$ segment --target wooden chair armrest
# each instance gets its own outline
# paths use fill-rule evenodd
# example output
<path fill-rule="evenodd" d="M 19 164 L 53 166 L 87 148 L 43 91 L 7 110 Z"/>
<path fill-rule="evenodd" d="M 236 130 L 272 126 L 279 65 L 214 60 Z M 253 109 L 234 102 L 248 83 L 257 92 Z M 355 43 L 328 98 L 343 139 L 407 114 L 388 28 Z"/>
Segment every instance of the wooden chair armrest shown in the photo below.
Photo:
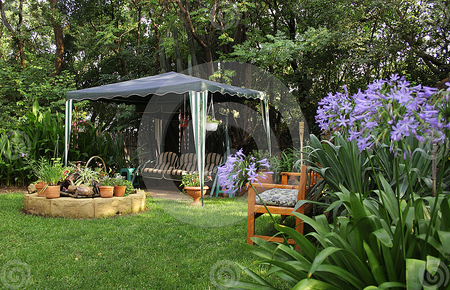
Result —
<path fill-rule="evenodd" d="M 281 184 L 286 185 L 288 184 L 288 177 L 291 176 L 301 176 L 301 172 L 281 172 L 280 175 L 282 179 Z"/>
<path fill-rule="evenodd" d="M 295 176 L 301 176 L 301 172 L 281 172 L 280 175 Z"/>

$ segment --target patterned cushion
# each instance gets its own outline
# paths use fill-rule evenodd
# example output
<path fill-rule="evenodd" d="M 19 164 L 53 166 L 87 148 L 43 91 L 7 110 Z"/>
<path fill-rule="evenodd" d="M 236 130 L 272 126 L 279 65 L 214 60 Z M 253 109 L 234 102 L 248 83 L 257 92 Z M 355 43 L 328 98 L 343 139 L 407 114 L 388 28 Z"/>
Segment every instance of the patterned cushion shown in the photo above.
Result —
<path fill-rule="evenodd" d="M 147 165 L 148 168 L 153 168 L 157 169 L 166 170 L 169 168 L 174 167 L 177 165 L 178 161 L 178 157 L 176 153 L 172 152 L 163 152 L 165 153 L 159 155 L 156 160 L 155 162 L 152 162 Z"/>
<path fill-rule="evenodd" d="M 214 167 L 218 164 L 214 164 L 210 163 L 211 164 L 206 164 L 205 169 L 205 175 L 212 176 L 212 175 L 217 173 L 217 168 L 213 173 Z"/>
<path fill-rule="evenodd" d="M 196 163 L 195 164 L 193 163 L 184 163 L 180 169 L 184 171 L 192 173 L 192 172 L 197 171 L 198 167 Z"/>
<path fill-rule="evenodd" d="M 197 158 L 196 153 L 185 153 L 181 155 L 180 162 L 180 168 L 182 168 L 184 164 L 193 163 L 193 164 L 197 164 Z"/>
<path fill-rule="evenodd" d="M 294 207 L 297 202 L 298 193 L 297 189 L 272 188 L 261 193 L 259 195 L 266 205 L 276 205 L 286 207 Z M 258 196 L 256 194 L 255 201 L 256 204 L 262 204 Z"/>
<path fill-rule="evenodd" d="M 212 167 L 219 165 L 223 162 L 223 158 L 222 155 L 218 154 L 219 153 L 214 153 L 210 152 L 205 155 L 205 164 L 210 164 L 214 165 Z"/>

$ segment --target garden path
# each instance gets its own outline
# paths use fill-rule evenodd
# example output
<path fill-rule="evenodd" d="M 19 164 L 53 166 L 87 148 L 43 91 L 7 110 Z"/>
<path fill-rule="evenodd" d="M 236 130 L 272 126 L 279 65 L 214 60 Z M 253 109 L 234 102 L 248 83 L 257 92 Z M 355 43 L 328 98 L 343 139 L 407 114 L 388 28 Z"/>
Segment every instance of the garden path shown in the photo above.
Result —
<path fill-rule="evenodd" d="M 147 194 L 147 196 L 154 198 L 172 199 L 179 200 L 188 200 L 192 198 L 188 196 L 183 194 L 172 181 L 161 180 L 157 180 L 150 185 L 149 188 L 145 188 L 144 190 Z"/>

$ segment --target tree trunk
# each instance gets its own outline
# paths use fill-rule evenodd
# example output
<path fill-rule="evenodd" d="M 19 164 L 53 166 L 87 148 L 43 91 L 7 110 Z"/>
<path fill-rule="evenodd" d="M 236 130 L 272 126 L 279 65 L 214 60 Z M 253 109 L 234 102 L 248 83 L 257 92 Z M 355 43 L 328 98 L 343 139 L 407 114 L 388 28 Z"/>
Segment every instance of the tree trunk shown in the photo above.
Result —
<path fill-rule="evenodd" d="M 50 18 L 53 28 L 55 37 L 56 51 L 55 67 L 55 71 L 52 75 L 52 77 L 56 76 L 57 75 L 61 75 L 64 52 L 63 31 L 61 26 L 60 23 L 57 23 L 55 15 L 58 12 L 54 11 L 56 10 L 57 0 L 50 0 L 51 10 L 51 20 Z"/>
<path fill-rule="evenodd" d="M 180 50 L 179 51 L 178 34 L 177 28 L 174 24 L 173 31 L 173 35 L 175 46 L 174 51 L 175 49 L 177 72 L 181 72 L 183 69 L 181 57 Z"/>
<path fill-rule="evenodd" d="M 24 44 L 21 38 L 22 35 L 20 30 L 23 23 L 23 12 L 22 14 L 23 6 L 23 0 L 20 0 L 18 12 L 19 18 L 16 29 L 15 30 L 9 22 L 8 23 L 4 9 L 3 2 L 4 1 L 0 0 L 0 11 L 1 19 L 3 24 L 10 32 L 15 42 L 18 47 L 20 60 L 22 68 L 26 68 L 25 57 L 24 48 Z"/>
<path fill-rule="evenodd" d="M 139 47 L 140 45 L 141 27 L 142 9 L 142 8 L 139 4 L 138 9 L 138 19 L 137 36 L 137 46 L 136 55 L 138 56 L 140 55 L 140 51 Z"/>
<path fill-rule="evenodd" d="M 204 42 L 201 38 L 196 32 L 192 23 L 189 11 L 184 7 L 180 0 L 175 0 L 176 3 L 184 18 L 187 29 L 189 30 L 193 37 L 199 44 L 204 50 L 205 54 L 205 60 L 207 64 L 208 72 L 209 75 L 212 75 L 214 70 L 212 61 L 213 59 L 212 57 L 211 44 L 213 33 L 213 27 L 211 23 L 210 27 L 210 30 L 207 43 Z"/>

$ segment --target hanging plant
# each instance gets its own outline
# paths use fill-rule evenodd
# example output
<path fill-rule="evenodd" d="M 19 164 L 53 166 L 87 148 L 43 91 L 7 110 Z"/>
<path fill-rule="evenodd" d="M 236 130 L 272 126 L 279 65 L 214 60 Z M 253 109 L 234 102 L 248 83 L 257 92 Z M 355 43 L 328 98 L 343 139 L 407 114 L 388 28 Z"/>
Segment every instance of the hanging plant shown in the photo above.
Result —
<path fill-rule="evenodd" d="M 208 115 L 207 117 L 206 128 L 207 131 L 216 131 L 218 129 L 218 125 L 222 123 L 222 121 L 220 120 L 218 120 L 213 117 Z"/>
<path fill-rule="evenodd" d="M 217 119 L 213 117 L 208 115 L 207 118 L 207 123 L 213 123 L 222 124 L 222 120 L 217 120 Z"/>

